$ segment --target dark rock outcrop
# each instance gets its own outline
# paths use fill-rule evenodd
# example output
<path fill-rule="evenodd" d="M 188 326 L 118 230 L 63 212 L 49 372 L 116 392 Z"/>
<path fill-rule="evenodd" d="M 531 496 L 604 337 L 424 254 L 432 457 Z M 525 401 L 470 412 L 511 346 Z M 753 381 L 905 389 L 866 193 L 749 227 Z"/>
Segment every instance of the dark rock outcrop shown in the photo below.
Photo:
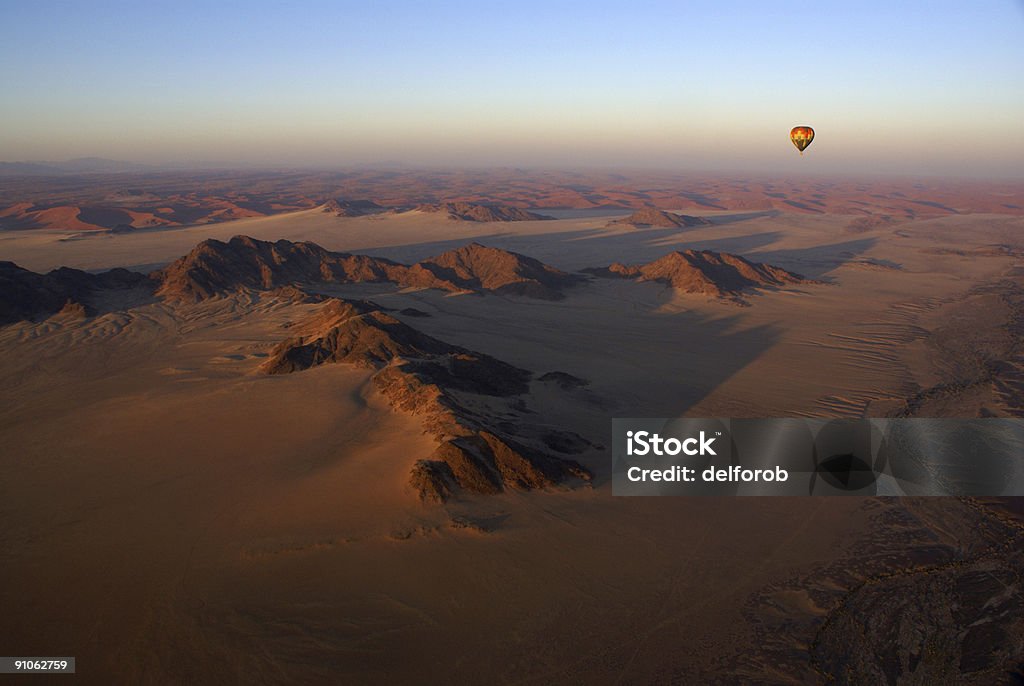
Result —
<path fill-rule="evenodd" d="M 385 211 L 384 207 L 370 200 L 351 200 L 331 199 L 322 205 L 322 212 L 329 213 L 341 217 L 355 217 L 379 213 Z"/>
<path fill-rule="evenodd" d="M 339 283 L 370 282 L 397 282 L 409 268 L 386 259 L 329 251 L 314 243 L 282 240 L 270 242 L 237 235 L 227 242 L 211 239 L 202 242 L 188 254 L 153 274 L 160 283 L 157 295 L 192 302 L 204 300 L 220 293 L 245 288 L 268 290 L 297 283 L 310 282 Z"/>
<path fill-rule="evenodd" d="M 24 269 L 11 262 L 0 262 L 0 324 L 4 324 L 46 316 L 65 310 L 84 316 L 92 313 L 91 300 L 98 291 L 150 287 L 150 282 L 146 275 L 123 269 L 117 269 L 95 274 L 65 267 L 41 274 Z"/>
<path fill-rule="evenodd" d="M 767 264 L 751 262 L 738 255 L 708 251 L 685 250 L 672 252 L 650 263 L 631 266 L 615 263 L 605 268 L 591 268 L 584 271 L 598 276 L 616 278 L 630 278 L 639 281 L 654 281 L 666 284 L 682 292 L 701 294 L 716 297 L 735 297 L 747 290 L 761 288 L 777 288 L 789 285 L 816 283 L 798 274 Z"/>
<path fill-rule="evenodd" d="M 412 266 L 406 284 L 429 286 L 436 283 L 452 284 L 465 290 L 513 294 L 545 299 L 557 299 L 563 296 L 561 290 L 581 282 L 581 277 L 568 274 L 534 259 L 517 253 L 491 247 L 487 247 L 474 242 L 455 250 L 451 250 Z"/>
<path fill-rule="evenodd" d="M 418 205 L 415 209 L 419 211 L 433 213 L 445 213 L 449 219 L 461 221 L 494 222 L 550 220 L 552 217 L 505 205 L 462 202 L 444 202 L 446 203 Z"/>
<path fill-rule="evenodd" d="M 869 504 L 874 526 L 849 542 L 835 559 L 787 579 L 775 579 L 748 598 L 744 614 L 750 621 L 753 638 L 717 665 L 730 664 L 728 679 L 720 671 L 694 680 L 698 683 L 822 683 L 842 685 L 879 684 L 950 684 L 983 685 L 1020 683 L 1024 661 L 1024 596 L 1020 570 L 1024 568 L 1024 525 L 1019 498 L 876 498 Z"/>
<path fill-rule="evenodd" d="M 713 222 L 703 217 L 685 215 L 649 208 L 642 208 L 623 218 L 615 220 L 610 224 L 617 225 L 629 225 L 641 227 L 678 228 L 708 225 Z"/>
<path fill-rule="evenodd" d="M 326 302 L 320 313 L 310 322 L 301 327 L 309 333 L 294 336 L 277 345 L 262 368 L 268 374 L 289 373 L 328 363 L 349 363 L 357 366 L 375 368 L 386 364 L 396 357 L 421 357 L 466 352 L 421 333 L 389 315 L 362 302 L 332 299 Z"/>

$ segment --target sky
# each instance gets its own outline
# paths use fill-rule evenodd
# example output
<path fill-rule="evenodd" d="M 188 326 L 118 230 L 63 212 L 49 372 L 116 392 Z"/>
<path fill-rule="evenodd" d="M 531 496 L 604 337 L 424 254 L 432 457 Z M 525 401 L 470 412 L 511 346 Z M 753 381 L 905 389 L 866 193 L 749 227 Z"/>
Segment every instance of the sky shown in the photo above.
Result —
<path fill-rule="evenodd" d="M 87 156 L 176 165 L 331 167 L 372 163 L 450 166 L 617 167 L 662 169 L 839 172 L 1024 178 L 1024 0 L 775 3 L 764 1 L 578 2 L 541 1 L 403 2 L 136 2 L 0 0 L 0 160 L 59 160 Z M 817 137 L 802 159 L 787 138 L 791 126 L 812 125 Z"/>

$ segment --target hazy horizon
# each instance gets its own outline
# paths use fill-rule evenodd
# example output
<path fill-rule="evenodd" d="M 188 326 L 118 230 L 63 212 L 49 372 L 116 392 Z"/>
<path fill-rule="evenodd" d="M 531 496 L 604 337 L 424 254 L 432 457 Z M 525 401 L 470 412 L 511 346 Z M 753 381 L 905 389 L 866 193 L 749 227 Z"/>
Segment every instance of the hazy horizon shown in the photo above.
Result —
<path fill-rule="evenodd" d="M 1020 3 L 988 1 L 965 7 L 958 3 L 824 3 L 802 16 L 790 5 L 746 2 L 638 3 L 626 9 L 578 3 L 519 3 L 513 8 L 461 3 L 411 7 L 399 4 L 306 3 L 302 6 L 180 4 L 142 7 L 124 3 L 3 5 L 0 16 L 14 30 L 0 49 L 0 79 L 6 95 L 1 104 L 0 157 L 7 161 L 62 160 L 91 156 L 178 167 L 311 168 L 386 165 L 461 167 L 618 168 L 842 174 L 884 174 L 995 178 L 1024 175 L 1024 45 L 1019 42 L 1024 16 Z M 796 154 L 786 134 L 796 124 L 812 125 L 818 135 L 804 158 Z"/>

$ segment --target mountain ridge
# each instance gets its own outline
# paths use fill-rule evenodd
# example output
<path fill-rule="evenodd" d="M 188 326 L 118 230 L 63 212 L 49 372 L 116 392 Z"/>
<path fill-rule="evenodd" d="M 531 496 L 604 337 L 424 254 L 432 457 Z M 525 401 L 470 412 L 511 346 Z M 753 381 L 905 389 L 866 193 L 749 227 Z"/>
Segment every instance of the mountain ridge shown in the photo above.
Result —
<path fill-rule="evenodd" d="M 259 369 L 266 375 L 291 374 L 326 364 L 343 363 L 373 370 L 372 385 L 397 409 L 423 418 L 424 428 L 439 444 L 431 455 L 417 461 L 409 474 L 409 486 L 426 502 L 444 502 L 464 491 L 491 494 L 510 488 L 529 489 L 557 486 L 573 478 L 589 483 L 591 476 L 582 466 L 564 455 L 581 451 L 591 444 L 576 434 L 535 424 L 524 398 L 529 392 L 532 373 L 495 358 L 432 338 L 366 302 L 330 299 L 316 313 L 295 327 L 300 333 L 280 342 Z"/>
<path fill-rule="evenodd" d="M 508 205 L 456 201 L 430 204 L 422 204 L 415 207 L 416 211 L 431 213 L 445 213 L 449 220 L 481 222 L 501 222 L 551 220 L 551 217 Z"/>
<path fill-rule="evenodd" d="M 515 294 L 544 299 L 562 298 L 562 289 L 578 283 L 582 277 L 568 274 L 519 253 L 487 247 L 475 242 L 410 265 L 401 264 L 384 258 L 330 251 L 312 242 L 263 241 L 244 236 L 236 236 L 226 242 L 210 239 L 203 241 L 189 253 L 153 274 L 160 284 L 157 295 L 195 302 L 241 287 L 267 289 L 304 282 L 340 283 L 391 282 L 404 287 L 436 288 L 453 292 L 464 292 Z"/>
<path fill-rule="evenodd" d="M 680 228 L 713 224 L 708 218 L 686 215 L 646 207 L 637 210 L 628 216 L 612 221 L 609 225 L 629 225 L 639 227 Z"/>
<path fill-rule="evenodd" d="M 629 278 L 640 282 L 653 281 L 663 283 L 681 292 L 706 295 L 718 298 L 738 298 L 744 291 L 779 288 L 791 285 L 820 283 L 798 274 L 773 265 L 752 262 L 739 255 L 712 251 L 687 249 L 682 251 L 673 251 L 649 263 L 637 265 L 614 263 L 604 268 L 590 268 L 582 271 L 606 278 Z"/>

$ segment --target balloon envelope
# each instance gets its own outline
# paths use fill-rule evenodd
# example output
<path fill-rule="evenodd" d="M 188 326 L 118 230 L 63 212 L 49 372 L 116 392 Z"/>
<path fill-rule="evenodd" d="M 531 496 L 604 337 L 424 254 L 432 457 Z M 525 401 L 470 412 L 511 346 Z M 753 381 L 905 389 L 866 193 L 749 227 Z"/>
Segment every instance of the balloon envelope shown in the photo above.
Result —
<path fill-rule="evenodd" d="M 808 126 L 796 126 L 791 131 L 790 136 L 793 143 L 801 153 L 810 145 L 814 137 L 814 130 Z"/>

